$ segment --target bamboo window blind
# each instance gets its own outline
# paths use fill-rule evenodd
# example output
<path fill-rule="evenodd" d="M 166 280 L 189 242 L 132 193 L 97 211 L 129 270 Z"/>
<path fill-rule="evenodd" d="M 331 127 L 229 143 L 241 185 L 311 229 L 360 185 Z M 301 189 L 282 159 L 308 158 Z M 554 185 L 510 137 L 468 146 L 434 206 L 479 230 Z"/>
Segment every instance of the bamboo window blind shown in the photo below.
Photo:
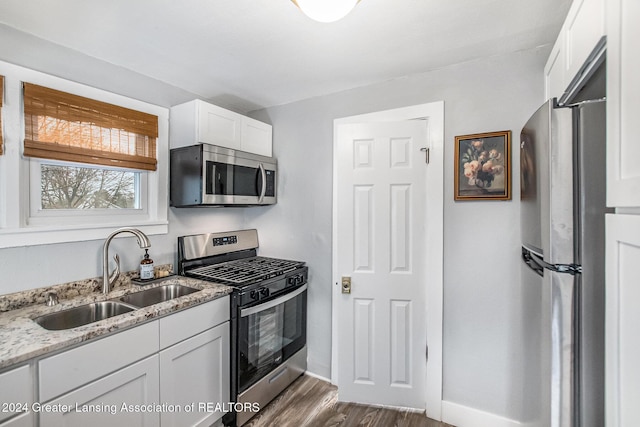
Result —
<path fill-rule="evenodd" d="M 0 155 L 4 154 L 3 153 L 3 144 L 2 125 L 2 118 L 1 114 L 3 102 L 4 77 L 0 75 Z"/>
<path fill-rule="evenodd" d="M 24 156 L 144 170 L 157 170 L 156 143 L 158 135 L 158 117 L 150 114 L 28 83 L 23 83 L 25 129 Z"/>

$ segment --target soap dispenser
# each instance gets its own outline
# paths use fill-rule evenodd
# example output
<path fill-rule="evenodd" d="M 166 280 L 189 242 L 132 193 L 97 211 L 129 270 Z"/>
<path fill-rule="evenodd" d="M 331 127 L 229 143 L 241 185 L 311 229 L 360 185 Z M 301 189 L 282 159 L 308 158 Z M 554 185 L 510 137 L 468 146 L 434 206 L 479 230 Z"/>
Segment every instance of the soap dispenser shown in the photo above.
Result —
<path fill-rule="evenodd" d="M 140 263 L 140 280 L 149 280 L 154 278 L 154 263 L 152 259 L 151 260 L 148 253 L 148 249 L 145 249 L 145 253 L 144 257 Z"/>

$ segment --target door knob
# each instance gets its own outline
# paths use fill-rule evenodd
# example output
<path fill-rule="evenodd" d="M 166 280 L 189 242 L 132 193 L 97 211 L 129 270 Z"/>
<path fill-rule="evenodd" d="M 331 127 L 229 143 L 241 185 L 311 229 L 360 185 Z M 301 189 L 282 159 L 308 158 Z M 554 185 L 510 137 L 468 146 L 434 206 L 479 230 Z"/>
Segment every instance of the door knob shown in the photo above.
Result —
<path fill-rule="evenodd" d="M 351 292 L 351 277 L 347 276 L 343 276 L 342 279 L 342 285 L 341 290 L 342 288 L 342 293 L 346 294 L 350 294 Z"/>

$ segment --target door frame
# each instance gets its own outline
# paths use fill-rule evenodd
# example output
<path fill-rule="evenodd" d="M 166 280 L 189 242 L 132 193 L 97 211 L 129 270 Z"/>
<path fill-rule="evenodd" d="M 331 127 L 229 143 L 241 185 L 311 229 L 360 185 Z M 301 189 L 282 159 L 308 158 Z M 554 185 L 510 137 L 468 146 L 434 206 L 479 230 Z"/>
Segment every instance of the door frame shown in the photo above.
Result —
<path fill-rule="evenodd" d="M 444 101 L 429 103 L 335 119 L 333 131 L 333 191 L 332 236 L 332 278 L 334 283 L 332 293 L 332 338 L 331 383 L 338 384 L 337 318 L 333 303 L 340 294 L 340 290 L 337 263 L 337 183 L 338 175 L 336 157 L 338 141 L 338 127 L 345 124 L 413 120 L 425 120 L 427 124 L 429 163 L 427 170 L 427 191 L 429 195 L 426 212 L 427 221 L 425 246 L 428 254 L 433 254 L 425 260 L 429 278 L 426 284 L 427 308 L 427 322 L 426 329 L 428 348 L 427 378 L 425 402 L 427 416 L 438 421 L 442 419 L 442 341 L 443 319 L 443 250 L 444 166 Z"/>

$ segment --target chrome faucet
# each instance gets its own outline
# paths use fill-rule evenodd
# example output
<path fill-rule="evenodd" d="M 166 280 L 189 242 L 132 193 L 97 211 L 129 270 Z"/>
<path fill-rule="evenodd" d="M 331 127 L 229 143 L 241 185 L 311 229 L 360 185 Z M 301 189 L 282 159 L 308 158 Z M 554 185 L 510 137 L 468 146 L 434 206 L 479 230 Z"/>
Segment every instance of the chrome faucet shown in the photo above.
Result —
<path fill-rule="evenodd" d="M 136 236 L 139 245 L 141 249 L 148 248 L 151 246 L 149 239 L 143 232 L 137 229 L 128 227 L 124 227 L 116 230 L 109 235 L 106 239 L 103 246 L 103 282 L 102 291 L 105 295 L 110 291 L 112 286 L 118 278 L 120 274 L 119 254 L 114 255 L 116 266 L 115 270 L 111 273 L 109 273 L 109 260 L 108 251 L 110 242 L 116 235 L 127 232 Z"/>

